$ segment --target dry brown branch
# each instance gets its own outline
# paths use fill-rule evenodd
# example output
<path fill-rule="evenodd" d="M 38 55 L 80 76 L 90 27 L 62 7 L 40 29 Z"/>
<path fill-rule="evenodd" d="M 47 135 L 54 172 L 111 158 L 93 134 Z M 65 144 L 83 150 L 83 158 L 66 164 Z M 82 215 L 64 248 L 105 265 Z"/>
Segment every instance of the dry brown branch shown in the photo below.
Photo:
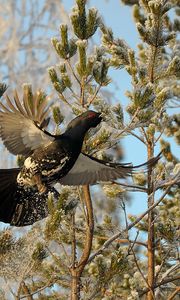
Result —
<path fill-rule="evenodd" d="M 71 246 L 72 252 L 72 256 L 71 254 L 72 262 L 72 268 L 74 269 L 76 265 L 76 239 L 75 224 L 75 214 L 73 211 L 72 216 L 72 230 L 71 234 L 72 238 L 70 239 L 72 239 L 71 244 L 72 242 L 72 248 Z"/>
<path fill-rule="evenodd" d="M 134 242 L 133 240 L 125 239 L 118 239 L 114 241 L 120 244 L 126 244 L 131 243 L 131 244 L 135 243 L 134 244 L 139 246 L 143 246 L 147 248 L 147 244 L 140 241 L 136 241 Z M 98 239 L 107 241 L 109 239 L 106 237 L 100 236 L 96 236 L 97 239 L 98 237 Z"/>
<path fill-rule="evenodd" d="M 89 107 L 92 103 L 96 97 L 99 91 L 100 91 L 101 85 L 99 85 L 96 89 L 93 96 L 91 98 L 88 102 L 87 104 L 87 108 L 89 108 Z"/>
<path fill-rule="evenodd" d="M 27 300 L 33 300 L 33 298 L 32 294 L 31 294 L 29 289 L 25 283 L 24 280 L 21 284 L 23 292 L 26 294 L 27 294 Z"/>
<path fill-rule="evenodd" d="M 84 195 L 85 203 L 87 211 L 87 215 L 88 219 L 87 222 L 87 233 L 84 250 L 81 257 L 79 264 L 80 271 L 81 270 L 83 270 L 87 261 L 89 257 L 92 245 L 93 234 L 94 230 L 94 220 L 92 203 L 90 195 L 89 187 L 87 186 L 83 186 Z"/>
<path fill-rule="evenodd" d="M 86 235 L 84 244 L 84 248 L 80 259 L 79 262 L 77 262 L 75 266 L 71 266 L 70 270 L 71 274 L 71 300 L 76 300 L 80 299 L 80 278 L 84 269 L 86 265 L 91 251 L 94 228 L 94 223 L 93 210 L 90 193 L 89 188 L 89 186 L 83 186 L 84 199 L 86 210 L 87 219 L 86 228 Z"/>
<path fill-rule="evenodd" d="M 17 296 L 14 297 L 16 298 L 14 299 L 19 300 L 23 298 L 27 298 L 27 300 L 33 300 L 33 297 L 29 289 L 25 283 L 24 281 L 20 281 L 22 282 L 19 284 L 18 293 L 17 291 Z M 20 294 L 21 296 L 21 292 L 25 293 L 25 296 L 22 296 L 21 298 Z"/>
<path fill-rule="evenodd" d="M 175 296 L 179 293 L 180 293 L 180 287 L 177 287 L 173 293 L 169 296 L 167 300 L 173 300 Z"/>

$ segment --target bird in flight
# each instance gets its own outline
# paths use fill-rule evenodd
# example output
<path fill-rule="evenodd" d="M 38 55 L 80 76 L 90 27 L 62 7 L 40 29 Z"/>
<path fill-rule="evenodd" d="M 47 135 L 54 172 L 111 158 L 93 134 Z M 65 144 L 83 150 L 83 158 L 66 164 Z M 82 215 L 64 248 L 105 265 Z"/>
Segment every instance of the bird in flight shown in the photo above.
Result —
<path fill-rule="evenodd" d="M 151 159 L 144 164 L 137 166 L 130 164 L 125 164 L 113 163 L 101 160 L 86 154 L 81 151 L 85 135 L 89 129 L 97 126 L 102 120 L 101 113 L 89 110 L 74 118 L 68 125 L 64 133 L 59 135 L 55 135 L 48 132 L 45 128 L 48 123 L 49 108 L 46 100 L 40 102 L 40 97 L 36 93 L 31 102 L 27 95 L 24 95 L 22 103 L 20 100 L 17 92 L 14 92 L 14 102 L 6 95 L 6 104 L 0 103 L 0 137 L 3 143 L 10 153 L 17 155 L 23 155 L 25 158 L 22 168 L 0 169 L 0 221 L 16 226 L 21 226 L 30 225 L 37 221 L 42 219 L 48 215 L 47 202 L 48 193 L 52 191 L 57 198 L 59 194 L 53 186 L 57 183 L 64 185 L 74 186 L 95 184 L 100 181 L 112 181 L 121 178 L 125 178 L 131 175 L 134 169 L 144 166 L 148 168 L 153 166 L 158 160 L 159 156 Z"/>

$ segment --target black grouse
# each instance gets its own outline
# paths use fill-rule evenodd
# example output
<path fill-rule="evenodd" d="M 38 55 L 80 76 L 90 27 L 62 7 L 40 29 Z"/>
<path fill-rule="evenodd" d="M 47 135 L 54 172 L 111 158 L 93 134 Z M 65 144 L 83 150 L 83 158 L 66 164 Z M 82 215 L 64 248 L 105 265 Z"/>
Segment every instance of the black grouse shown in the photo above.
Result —
<path fill-rule="evenodd" d="M 133 167 L 132 164 L 121 164 L 111 163 L 97 159 L 81 152 L 83 141 L 86 133 L 90 128 L 95 127 L 100 123 L 102 119 L 101 114 L 91 110 L 87 111 L 74 119 L 69 123 L 65 132 L 60 135 L 53 135 L 46 131 L 44 127 L 48 122 L 47 116 L 48 112 L 47 102 L 43 101 L 39 103 L 37 94 L 33 100 L 33 106 L 30 102 L 27 97 L 23 97 L 23 103 L 21 103 L 16 92 L 15 93 L 13 103 L 7 95 L 6 98 L 6 105 L 0 102 L 0 136 L 5 146 L 12 154 L 25 156 L 24 164 L 22 168 L 5 169 L 0 169 L 0 221 L 17 226 L 21 226 L 30 225 L 48 215 L 47 202 L 48 193 L 52 191 L 57 198 L 59 193 L 53 188 L 54 184 L 58 182 L 63 185 L 80 185 L 93 184 L 99 181 L 111 181 L 120 178 L 124 178 L 132 174 L 132 170 L 141 166 L 152 167 L 158 160 L 159 156 L 153 158 L 145 164 Z"/>

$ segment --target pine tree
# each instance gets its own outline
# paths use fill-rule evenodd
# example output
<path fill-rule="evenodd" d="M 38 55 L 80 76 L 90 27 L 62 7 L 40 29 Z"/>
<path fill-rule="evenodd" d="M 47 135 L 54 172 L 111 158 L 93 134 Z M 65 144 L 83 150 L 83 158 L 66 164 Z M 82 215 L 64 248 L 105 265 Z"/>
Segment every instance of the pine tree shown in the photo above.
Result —
<path fill-rule="evenodd" d="M 25 82 L 30 83 L 33 81 L 33 89 L 46 89 L 49 83 L 48 73 L 44 71 L 49 65 L 55 63 L 55 54 L 52 50 L 52 46 L 46 42 L 56 32 L 59 22 L 68 22 L 68 17 L 61 0 L 57 1 L 55 0 L 49 1 L 45 0 L 39 1 L 30 0 L 30 1 L 19 0 L 17 1 L 9 1 L 5 2 L 1 1 L 0 10 L 1 29 L 0 34 L 1 43 L 0 48 L 0 58 L 1 62 L 0 67 L 0 81 L 6 82 L 8 89 L 8 95 L 15 88 L 20 91 L 19 87 Z M 14 166 L 15 162 L 14 157 L 9 155 L 5 148 L 1 146 L 0 151 L 4 158 L 0 163 L 1 168 L 6 166 L 10 167 Z M 52 22 L 48 21 L 50 20 L 55 20 Z"/>
<path fill-rule="evenodd" d="M 178 299 L 179 260 L 178 247 L 178 207 L 180 174 L 178 160 L 171 149 L 172 138 L 179 144 L 179 117 L 175 110 L 178 106 L 178 82 L 180 71 L 180 61 L 178 55 L 178 43 L 175 32 L 179 30 L 179 20 L 169 17 L 169 11 L 176 8 L 176 1 L 145 1 L 126 1 L 127 5 L 135 4 L 132 10 L 141 41 L 138 53 L 131 49 L 124 40 L 114 37 L 112 30 L 105 25 L 95 8 L 87 9 L 86 0 L 77 0 L 71 14 L 72 34 L 66 24 L 60 25 L 59 38 L 53 38 L 52 43 L 61 64 L 48 70 L 52 84 L 60 100 L 52 111 L 57 131 L 65 119 L 61 109 L 64 104 L 69 113 L 78 114 L 90 108 L 103 112 L 107 125 L 90 132 L 86 138 L 83 151 L 111 161 L 118 149 L 120 137 L 131 135 L 141 142 L 146 150 L 148 159 L 153 156 L 157 147 L 161 148 L 163 158 L 154 169 L 148 169 L 148 174 L 140 173 L 134 175 L 133 182 L 114 182 L 93 187 L 85 186 L 76 188 L 66 187 L 60 189 L 60 197 L 56 203 L 51 196 L 48 200 L 50 215 L 46 220 L 36 224 L 20 238 L 13 236 L 13 232 L 8 228 L 0 233 L 0 274 L 3 279 L 11 283 L 11 291 L 15 299 L 89 299 L 105 300 L 122 299 Z M 108 72 L 110 68 L 119 73 L 123 67 L 131 77 L 131 89 L 126 94 L 130 103 L 124 110 L 120 103 L 112 104 L 105 99 L 103 92 L 111 82 Z M 148 209 L 140 215 L 127 216 L 126 209 L 129 191 L 134 192 L 140 191 L 146 195 Z M 92 49 L 90 42 L 97 30 L 101 33 L 102 44 Z M 119 222 L 119 213 L 125 217 L 125 225 Z M 134 227 L 138 233 L 132 238 L 131 231 Z M 128 124 L 124 121 L 126 113 L 129 117 Z M 12 287 L 16 280 L 16 293 Z M 175 113 L 170 112 L 173 105 Z M 74 66 L 71 61 L 78 61 Z M 106 150 L 114 148 L 110 153 Z M 179 14 L 179 10 L 173 12 Z"/>

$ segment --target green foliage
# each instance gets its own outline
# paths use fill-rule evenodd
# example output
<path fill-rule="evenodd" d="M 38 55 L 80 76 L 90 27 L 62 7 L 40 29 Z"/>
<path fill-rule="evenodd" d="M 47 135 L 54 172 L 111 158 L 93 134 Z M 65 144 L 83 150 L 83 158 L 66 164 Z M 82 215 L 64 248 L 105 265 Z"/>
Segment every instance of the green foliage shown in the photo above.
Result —
<path fill-rule="evenodd" d="M 77 71 L 80 77 L 82 77 L 86 75 L 87 60 L 86 55 L 86 43 L 87 45 L 86 41 L 81 41 L 80 39 L 77 43 L 78 50 L 79 56 L 79 63 L 77 65 Z"/>
<path fill-rule="evenodd" d="M 52 67 L 48 69 L 49 75 L 54 87 L 58 93 L 62 94 L 66 88 L 66 87 L 62 78 L 58 78 L 58 76 L 56 70 Z"/>
<path fill-rule="evenodd" d="M 34 248 L 34 252 L 32 254 L 32 259 L 39 262 L 39 263 L 43 261 L 48 255 L 46 249 L 45 251 L 44 245 L 39 242 L 38 242 L 35 249 Z"/>
<path fill-rule="evenodd" d="M 53 116 L 54 122 L 58 125 L 59 125 L 63 122 L 64 118 L 64 117 L 61 112 L 59 106 L 55 106 L 54 108 L 53 106 Z"/>
<path fill-rule="evenodd" d="M 88 10 L 88 14 L 86 14 L 86 0 L 76 0 L 76 5 L 73 9 L 71 16 L 71 20 L 74 32 L 77 37 L 82 40 L 86 40 L 90 38 L 95 33 L 97 29 L 100 24 L 100 18 L 98 17 L 97 10 L 93 8 L 92 8 Z"/>
<path fill-rule="evenodd" d="M 157 271 L 154 284 L 158 284 L 169 269 L 178 263 L 178 226 L 179 216 L 177 212 L 179 196 L 178 177 L 179 164 L 171 144 L 171 138 L 180 144 L 179 116 L 174 109 L 172 114 L 169 107 L 174 103 L 176 108 L 179 91 L 177 81 L 180 69 L 178 45 L 174 31 L 178 32 L 179 22 L 168 13 L 172 5 L 177 6 L 175 1 L 149 1 L 123 0 L 126 5 L 133 5 L 133 14 L 140 37 L 138 51 L 132 50 L 122 38 L 115 38 L 112 30 L 104 25 L 95 8 L 87 9 L 85 0 L 77 0 L 70 17 L 73 30 L 70 39 L 67 25 L 60 25 L 60 38 L 53 38 L 52 43 L 60 61 L 59 65 L 48 70 L 53 87 L 57 91 L 62 109 L 56 104 L 52 109 L 55 125 L 64 123 L 64 112 L 68 108 L 75 116 L 90 108 L 102 113 L 106 125 L 92 130 L 88 133 L 83 146 L 84 151 L 107 161 L 120 160 L 123 152 L 112 146 L 119 146 L 120 137 L 131 135 L 144 145 L 145 151 L 151 148 L 151 155 L 156 151 L 155 147 L 159 146 L 162 150 L 163 161 L 158 163 L 150 172 L 133 172 L 132 181 L 128 180 L 115 183 L 105 183 L 91 188 L 95 225 L 91 253 L 81 277 L 81 299 L 143 299 L 147 284 L 148 271 L 147 264 L 148 255 L 146 238 L 148 234 L 148 215 L 144 216 L 134 227 L 139 232 L 135 238 L 128 229 L 129 224 L 137 220 L 137 215 L 126 215 L 126 206 L 129 191 L 141 191 L 138 195 L 138 206 L 143 203 L 142 192 L 148 200 L 153 196 L 158 199 L 166 192 L 167 187 L 171 187 L 163 197 L 161 202 L 153 211 L 154 218 L 151 225 L 155 235 L 155 260 Z M 28 289 L 32 292 L 36 292 L 38 299 L 68 299 L 70 292 L 71 269 L 73 264 L 76 266 L 87 244 L 87 231 L 89 221 L 82 187 L 60 187 L 60 197 L 56 202 L 51 193 L 48 198 L 49 217 L 33 227 L 22 239 L 14 239 L 11 229 L 3 231 L 0 236 L 1 273 L 11 279 L 17 277 L 28 283 Z M 106 94 L 107 86 L 112 82 L 108 74 L 110 69 L 115 72 L 120 72 L 116 69 L 124 68 L 130 77 L 131 86 L 126 93 L 128 105 L 121 104 L 122 98 L 112 104 Z M 162 285 L 158 292 L 158 299 L 168 299 L 171 293 L 168 285 Z M 89 40 L 96 32 L 99 26 L 102 42 L 93 49 Z M 35 102 L 30 85 L 24 85 L 24 95 L 31 104 L 32 109 Z M 39 102 L 44 101 L 46 97 L 41 90 L 36 96 Z M 176 275 L 174 268 L 171 273 L 172 277 Z M 19 164 L 23 164 L 23 159 L 19 158 Z M 0 94 L 6 89 L 2 86 Z M 111 239 L 118 233 L 118 237 Z M 132 145 L 132 156 L 134 150 Z"/>
<path fill-rule="evenodd" d="M 111 54 L 110 65 L 116 68 L 120 68 L 128 66 L 130 62 L 129 61 L 129 57 L 128 53 L 130 49 L 129 47 L 124 40 L 120 39 L 114 39 L 113 34 L 111 29 L 106 27 L 103 25 L 102 24 L 101 29 L 103 34 L 102 39 L 103 46 L 104 46 L 107 52 Z"/>
<path fill-rule="evenodd" d="M 60 58 L 64 59 L 68 59 L 72 57 L 76 52 L 77 49 L 76 44 L 76 40 L 74 39 L 68 39 L 68 29 L 67 25 L 62 24 L 60 27 L 60 32 L 61 42 L 59 42 L 57 38 L 53 38 L 52 41 L 52 43 L 56 51 Z"/>
<path fill-rule="evenodd" d="M 101 60 L 103 61 L 97 61 L 94 66 L 93 71 L 93 75 L 95 80 L 99 85 L 104 86 L 108 85 L 109 84 L 111 80 L 107 75 L 109 67 L 109 60 L 108 60 L 104 58 L 104 59 Z"/>

